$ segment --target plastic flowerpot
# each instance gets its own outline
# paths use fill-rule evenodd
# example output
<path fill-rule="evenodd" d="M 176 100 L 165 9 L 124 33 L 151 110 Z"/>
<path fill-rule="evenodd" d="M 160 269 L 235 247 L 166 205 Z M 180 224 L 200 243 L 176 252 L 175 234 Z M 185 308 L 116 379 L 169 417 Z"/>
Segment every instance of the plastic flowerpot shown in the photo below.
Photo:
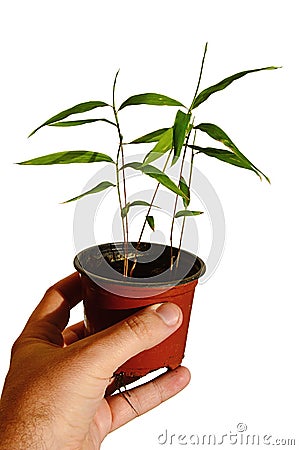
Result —
<path fill-rule="evenodd" d="M 148 305 L 164 302 L 175 302 L 183 311 L 183 323 L 177 331 L 158 345 L 133 357 L 117 369 L 116 374 L 122 374 L 127 378 L 139 377 L 157 369 L 165 367 L 173 369 L 180 365 L 184 355 L 189 322 L 194 292 L 198 279 L 205 271 L 205 264 L 201 259 L 188 252 L 181 250 L 177 264 L 178 249 L 167 246 L 150 243 L 141 243 L 136 251 L 137 243 L 129 243 L 126 250 L 129 258 L 129 272 L 135 261 L 137 261 L 132 276 L 124 277 L 122 273 L 124 257 L 124 243 L 110 243 L 88 248 L 82 251 L 75 257 L 74 264 L 77 271 L 81 274 L 84 308 L 86 335 L 95 333 L 123 320 Z M 171 255 L 174 262 L 171 270 L 170 265 Z"/>

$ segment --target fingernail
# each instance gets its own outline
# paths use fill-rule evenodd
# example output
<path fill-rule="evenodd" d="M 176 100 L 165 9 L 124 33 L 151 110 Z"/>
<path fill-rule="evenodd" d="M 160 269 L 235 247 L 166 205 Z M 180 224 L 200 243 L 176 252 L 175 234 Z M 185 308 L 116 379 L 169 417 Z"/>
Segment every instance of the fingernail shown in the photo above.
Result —
<path fill-rule="evenodd" d="M 170 303 L 163 303 L 163 304 L 159 306 L 156 310 L 156 312 L 162 319 L 166 325 L 170 326 L 174 326 L 179 321 L 180 315 L 180 311 L 179 307 L 174 304 Z"/>

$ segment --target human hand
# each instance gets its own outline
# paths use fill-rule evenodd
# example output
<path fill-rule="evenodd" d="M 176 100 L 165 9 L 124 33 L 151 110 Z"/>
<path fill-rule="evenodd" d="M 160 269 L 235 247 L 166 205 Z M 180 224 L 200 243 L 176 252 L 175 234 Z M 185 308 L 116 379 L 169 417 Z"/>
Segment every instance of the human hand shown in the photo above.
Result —
<path fill-rule="evenodd" d="M 57 283 L 47 291 L 44 297 L 29 319 L 22 333 L 13 346 L 11 363 L 4 387 L 0 405 L 0 450 L 36 449 L 79 450 L 98 450 L 101 443 L 107 434 L 160 404 L 180 391 L 188 384 L 190 377 L 189 371 L 183 367 L 168 372 L 148 383 L 130 390 L 129 403 L 121 394 L 105 395 L 106 390 L 113 379 L 113 374 L 118 367 L 134 355 L 159 343 L 180 327 L 182 320 L 182 311 L 175 305 L 170 303 L 148 307 L 122 322 L 94 335 L 84 338 L 84 326 L 82 322 L 65 329 L 69 319 L 70 311 L 81 299 L 80 277 L 75 273 Z"/>

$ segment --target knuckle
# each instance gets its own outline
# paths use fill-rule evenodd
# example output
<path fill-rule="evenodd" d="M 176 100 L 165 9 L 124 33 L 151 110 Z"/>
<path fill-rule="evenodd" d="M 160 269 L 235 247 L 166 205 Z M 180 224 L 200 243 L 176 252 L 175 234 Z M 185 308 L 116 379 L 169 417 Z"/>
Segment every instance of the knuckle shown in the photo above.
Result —
<path fill-rule="evenodd" d="M 14 343 L 13 344 L 11 350 L 11 359 L 19 349 L 20 348 L 22 343 L 21 338 L 22 337 L 18 337 Z"/>
<path fill-rule="evenodd" d="M 159 404 L 163 403 L 166 399 L 166 397 L 161 385 L 161 384 L 158 379 L 154 379 L 152 384 L 154 392 L 154 395 L 158 402 L 158 404 Z"/>
<path fill-rule="evenodd" d="M 143 413 L 144 409 L 142 398 L 133 390 L 129 391 L 128 392 L 128 396 L 130 400 L 129 399 L 129 404 L 133 410 L 133 411 L 137 417 L 141 415 Z"/>
<path fill-rule="evenodd" d="M 137 339 L 142 341 L 146 338 L 147 338 L 151 337 L 152 333 L 146 321 L 142 317 L 135 315 L 126 319 L 125 324 L 128 329 L 129 329 L 130 333 L 134 335 Z"/>
<path fill-rule="evenodd" d="M 55 284 L 51 286 L 45 291 L 44 296 L 45 297 L 46 297 L 52 294 L 55 290 Z"/>

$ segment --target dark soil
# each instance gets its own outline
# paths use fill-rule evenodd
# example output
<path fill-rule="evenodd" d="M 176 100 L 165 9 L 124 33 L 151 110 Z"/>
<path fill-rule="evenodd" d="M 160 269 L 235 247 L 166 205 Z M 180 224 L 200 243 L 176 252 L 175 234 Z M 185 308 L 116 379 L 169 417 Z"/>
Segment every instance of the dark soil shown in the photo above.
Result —
<path fill-rule="evenodd" d="M 128 248 L 129 268 L 128 272 L 129 274 L 137 256 L 137 262 L 132 275 L 135 279 L 147 279 L 149 283 L 158 281 L 154 277 L 159 277 L 158 282 L 170 282 L 192 277 L 197 278 L 204 273 L 204 263 L 193 255 L 185 251 L 181 251 L 178 267 L 177 262 L 178 249 L 174 248 L 172 252 L 173 260 L 172 270 L 170 270 L 171 251 L 170 247 L 158 244 L 140 243 L 137 250 L 137 243 L 130 243 Z M 104 278 L 113 280 L 120 279 L 129 281 L 128 278 L 123 277 L 124 259 L 124 243 L 115 243 L 96 246 L 84 250 L 76 257 L 75 262 L 76 268 L 79 264 L 79 271 L 87 272 Z"/>

